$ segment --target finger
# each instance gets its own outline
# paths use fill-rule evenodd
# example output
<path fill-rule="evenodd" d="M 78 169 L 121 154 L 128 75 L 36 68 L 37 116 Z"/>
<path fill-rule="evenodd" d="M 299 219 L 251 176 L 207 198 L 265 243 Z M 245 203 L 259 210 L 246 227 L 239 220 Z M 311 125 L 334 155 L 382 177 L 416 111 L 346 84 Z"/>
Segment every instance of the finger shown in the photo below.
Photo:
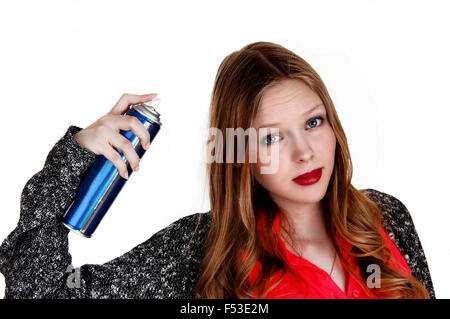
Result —
<path fill-rule="evenodd" d="M 119 173 L 124 179 L 128 179 L 128 172 L 127 167 L 123 160 L 121 156 L 111 145 L 107 145 L 101 152 L 108 160 L 112 162 L 113 165 L 117 168 Z"/>
<path fill-rule="evenodd" d="M 119 115 L 124 113 L 128 110 L 131 105 L 141 103 L 147 102 L 151 100 L 155 97 L 156 97 L 157 93 L 148 94 L 142 95 L 137 95 L 124 93 L 120 98 L 116 104 L 114 106 L 108 113 L 111 114 L 115 114 Z"/>
<path fill-rule="evenodd" d="M 150 134 L 141 121 L 137 118 L 133 116 L 125 115 L 112 115 L 115 128 L 123 130 L 131 130 L 134 135 L 138 137 L 141 145 L 145 150 L 149 149 L 145 146 L 150 144 Z"/>
<path fill-rule="evenodd" d="M 122 135 L 118 133 L 117 134 L 113 134 L 110 139 L 110 143 L 118 149 L 123 153 L 127 161 L 130 165 L 133 170 L 136 171 L 138 170 L 140 159 L 138 155 L 134 149 L 132 143 L 126 138 Z"/>

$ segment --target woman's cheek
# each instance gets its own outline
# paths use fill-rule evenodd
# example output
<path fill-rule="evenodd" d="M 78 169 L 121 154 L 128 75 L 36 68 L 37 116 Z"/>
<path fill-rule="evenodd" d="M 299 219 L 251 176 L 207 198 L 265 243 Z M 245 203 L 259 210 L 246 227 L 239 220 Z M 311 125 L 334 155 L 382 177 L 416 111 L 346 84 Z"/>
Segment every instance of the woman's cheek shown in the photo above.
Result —
<path fill-rule="evenodd" d="M 328 161 L 330 161 L 334 162 L 336 147 L 336 143 L 337 143 L 335 134 L 334 133 L 330 127 L 330 131 L 325 140 L 327 142 L 323 144 L 322 149 L 322 154 L 324 154 L 324 157 L 328 159 Z"/>

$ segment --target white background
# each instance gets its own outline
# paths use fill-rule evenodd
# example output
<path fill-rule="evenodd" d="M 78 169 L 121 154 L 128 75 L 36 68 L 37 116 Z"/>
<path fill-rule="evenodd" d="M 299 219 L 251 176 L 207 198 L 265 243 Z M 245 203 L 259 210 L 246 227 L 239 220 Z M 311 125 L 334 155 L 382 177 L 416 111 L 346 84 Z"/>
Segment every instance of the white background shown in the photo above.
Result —
<path fill-rule="evenodd" d="M 204 141 L 211 91 L 218 66 L 227 55 L 251 42 L 268 41 L 279 43 L 303 57 L 319 72 L 328 87 L 347 135 L 354 166 L 353 183 L 358 189 L 373 188 L 397 197 L 410 211 L 426 254 L 438 298 L 450 298 L 450 281 L 447 275 L 450 252 L 447 242 L 450 221 L 448 203 L 449 157 L 448 138 L 450 47 L 448 43 L 449 11 L 445 1 L 215 1 L 2 1 L 0 5 L 0 99 L 1 105 L 0 130 L 2 154 L 0 241 L 15 228 L 19 215 L 20 196 L 25 183 L 42 168 L 49 151 L 71 125 L 86 127 L 109 110 L 124 92 L 141 94 L 157 92 L 162 100 L 161 108 L 163 127 L 141 163 L 139 172 L 135 172 L 90 240 L 70 233 L 70 250 L 75 268 L 86 263 L 103 263 L 123 254 L 178 218 L 210 209 L 205 179 Z M 0 296 L 4 295 L 4 277 L 0 276 Z"/>

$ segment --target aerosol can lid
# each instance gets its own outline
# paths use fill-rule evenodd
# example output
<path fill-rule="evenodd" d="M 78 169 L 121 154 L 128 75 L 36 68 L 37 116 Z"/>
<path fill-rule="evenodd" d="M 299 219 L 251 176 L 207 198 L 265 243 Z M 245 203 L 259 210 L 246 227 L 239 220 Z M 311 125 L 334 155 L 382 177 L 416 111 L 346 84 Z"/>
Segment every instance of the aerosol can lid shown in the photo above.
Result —
<path fill-rule="evenodd" d="M 159 105 L 161 101 L 161 99 L 157 97 L 157 98 L 147 102 L 139 104 L 133 106 L 133 108 L 140 112 L 145 116 L 156 122 L 160 125 L 162 125 L 162 124 L 160 120 L 160 114 L 156 109 Z"/>

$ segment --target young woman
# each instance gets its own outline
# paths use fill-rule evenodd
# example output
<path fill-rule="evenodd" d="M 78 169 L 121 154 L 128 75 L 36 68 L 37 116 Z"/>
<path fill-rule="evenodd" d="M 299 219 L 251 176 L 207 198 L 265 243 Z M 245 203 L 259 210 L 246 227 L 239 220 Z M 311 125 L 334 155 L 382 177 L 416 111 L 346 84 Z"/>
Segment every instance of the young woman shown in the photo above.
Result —
<path fill-rule="evenodd" d="M 435 298 L 427 262 L 414 225 L 406 207 L 395 197 L 372 189 L 358 190 L 351 185 L 352 165 L 346 138 L 332 101 L 322 80 L 310 65 L 296 54 L 281 46 L 270 42 L 256 42 L 228 55 L 219 67 L 212 95 L 209 123 L 210 127 L 225 133 L 228 128 L 255 129 L 256 141 L 245 134 L 245 160 L 224 160 L 229 153 L 236 155 L 236 144 L 223 143 L 217 136 L 207 142 L 215 159 L 207 163 L 211 210 L 179 219 L 127 253 L 103 265 L 85 265 L 81 267 L 74 282 L 68 246 L 68 231 L 59 221 L 71 202 L 84 175 L 97 156 L 103 155 L 113 162 L 122 176 L 127 179 L 126 168 L 112 145 L 123 151 L 133 169 L 138 170 L 139 158 L 128 141 L 119 134 L 119 129 L 134 131 L 144 147 L 149 141 L 148 133 L 139 121 L 124 115 L 130 105 L 151 100 L 155 95 L 123 95 L 110 112 L 85 129 L 72 126 L 49 153 L 44 168 L 30 179 L 22 192 L 20 222 L 0 247 L 0 270 L 6 277 L 6 298 L 303 298 Z M 277 169 L 265 174 L 264 169 L 273 166 Z"/>

